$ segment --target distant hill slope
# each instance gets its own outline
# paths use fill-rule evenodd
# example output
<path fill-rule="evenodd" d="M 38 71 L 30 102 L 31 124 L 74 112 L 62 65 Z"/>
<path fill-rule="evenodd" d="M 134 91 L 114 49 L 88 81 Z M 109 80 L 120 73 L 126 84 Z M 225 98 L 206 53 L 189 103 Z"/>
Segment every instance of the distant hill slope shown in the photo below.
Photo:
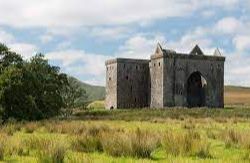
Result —
<path fill-rule="evenodd" d="M 88 96 L 87 102 L 88 101 L 103 100 L 105 97 L 105 87 L 99 86 L 94 86 L 83 82 L 73 77 L 69 77 L 69 78 L 71 81 L 72 82 L 85 90 L 86 90 L 86 92 Z"/>
<path fill-rule="evenodd" d="M 225 100 L 225 104 L 228 105 L 250 105 L 250 88 L 246 87 L 234 86 L 225 86 L 224 96 Z"/>

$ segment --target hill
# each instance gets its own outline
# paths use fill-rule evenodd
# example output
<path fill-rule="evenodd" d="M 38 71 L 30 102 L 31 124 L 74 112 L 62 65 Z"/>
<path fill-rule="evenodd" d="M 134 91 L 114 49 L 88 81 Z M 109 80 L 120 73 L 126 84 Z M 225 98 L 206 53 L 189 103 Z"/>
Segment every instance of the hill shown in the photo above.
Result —
<path fill-rule="evenodd" d="M 77 85 L 77 86 L 82 88 L 87 91 L 86 92 L 88 97 L 87 102 L 89 101 L 102 100 L 105 98 L 105 87 L 99 86 L 94 86 L 83 82 L 73 77 L 69 77 L 70 82 Z M 81 99 L 80 101 L 82 102 Z M 85 100 L 84 102 L 86 102 Z"/>
<path fill-rule="evenodd" d="M 250 105 L 250 88 L 246 87 L 234 86 L 225 86 L 225 95 L 224 93 L 225 103 L 227 105 Z"/>

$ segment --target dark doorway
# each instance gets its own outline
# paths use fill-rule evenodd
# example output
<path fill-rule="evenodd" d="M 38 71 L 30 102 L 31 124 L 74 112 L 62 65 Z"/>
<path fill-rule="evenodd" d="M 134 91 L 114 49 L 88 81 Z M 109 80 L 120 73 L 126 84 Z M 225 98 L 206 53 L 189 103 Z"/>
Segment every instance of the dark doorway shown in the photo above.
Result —
<path fill-rule="evenodd" d="M 207 84 L 205 79 L 201 74 L 200 72 L 193 72 L 189 77 L 187 83 L 187 97 L 188 107 L 201 107 L 205 106 L 205 102 L 206 90 L 205 92 L 206 86 Z"/>

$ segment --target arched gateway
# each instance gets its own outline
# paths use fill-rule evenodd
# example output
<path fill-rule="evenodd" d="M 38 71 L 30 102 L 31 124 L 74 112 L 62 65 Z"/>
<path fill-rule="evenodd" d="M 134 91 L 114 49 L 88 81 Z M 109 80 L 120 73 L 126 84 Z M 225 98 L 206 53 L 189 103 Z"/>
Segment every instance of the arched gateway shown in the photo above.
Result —
<path fill-rule="evenodd" d="M 202 107 L 206 105 L 206 91 L 207 83 L 205 79 L 201 74 L 201 73 L 197 71 L 197 72 L 192 73 L 189 77 L 187 81 L 187 99 L 188 107 Z"/>
<path fill-rule="evenodd" d="M 158 43 L 155 54 L 151 55 L 150 60 L 126 59 L 120 58 L 106 61 L 106 108 L 110 109 L 112 105 L 115 108 L 147 107 L 156 108 L 162 108 L 174 106 L 195 107 L 213 107 L 220 108 L 224 107 L 224 67 L 225 57 L 222 56 L 217 48 L 213 55 L 204 55 L 203 51 L 196 45 L 189 54 L 178 53 L 172 50 L 164 49 Z"/>

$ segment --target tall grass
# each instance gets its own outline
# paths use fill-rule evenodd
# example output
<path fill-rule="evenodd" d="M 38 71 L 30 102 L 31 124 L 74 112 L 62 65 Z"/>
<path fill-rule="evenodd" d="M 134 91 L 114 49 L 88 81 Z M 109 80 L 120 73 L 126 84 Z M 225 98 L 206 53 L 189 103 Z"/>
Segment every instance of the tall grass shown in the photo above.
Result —
<path fill-rule="evenodd" d="M 203 158 L 211 158 L 212 156 L 210 152 L 210 145 L 207 141 L 201 140 L 200 134 L 191 130 L 185 133 L 173 133 L 167 132 L 162 140 L 162 145 L 167 153 L 168 154 L 175 156 L 195 156 Z"/>
<path fill-rule="evenodd" d="M 46 150 L 44 149 L 40 151 L 39 152 L 38 154 L 39 162 L 43 163 L 45 162 L 62 163 L 63 163 L 66 156 L 66 151 L 67 153 L 68 148 L 66 144 L 62 142 L 52 142 L 54 143 L 50 143 Z"/>
<path fill-rule="evenodd" d="M 0 160 L 3 160 L 4 158 L 6 144 L 7 137 L 8 139 L 7 135 L 4 134 L 0 134 Z"/>
<path fill-rule="evenodd" d="M 103 135 L 102 136 L 102 143 L 104 151 L 112 156 L 130 156 L 140 158 L 149 158 L 151 157 L 151 153 L 158 147 L 160 141 L 159 141 L 158 137 L 151 133 L 146 131 L 143 131 L 137 128 L 136 132 L 131 132 L 123 133 L 119 132 L 113 133 L 107 133 Z"/>
<path fill-rule="evenodd" d="M 65 141 L 66 140 L 47 138 L 35 136 L 34 136 L 25 141 L 28 148 L 31 149 L 36 150 L 37 152 L 39 162 L 49 162 L 58 163 L 62 163 L 66 155 L 66 153 L 69 148 Z"/>
<path fill-rule="evenodd" d="M 248 132 L 244 132 L 233 129 L 227 129 L 223 131 L 222 131 L 220 136 L 221 140 L 223 140 L 225 143 L 225 147 L 228 148 L 234 147 L 239 148 L 245 149 L 249 150 L 250 148 L 250 133 Z"/>
<path fill-rule="evenodd" d="M 71 144 L 71 149 L 74 150 L 78 151 L 79 152 L 92 152 L 99 151 L 99 152 L 103 151 L 102 146 L 100 139 L 100 137 L 96 135 L 96 136 L 85 134 L 82 135 L 73 137 Z"/>

